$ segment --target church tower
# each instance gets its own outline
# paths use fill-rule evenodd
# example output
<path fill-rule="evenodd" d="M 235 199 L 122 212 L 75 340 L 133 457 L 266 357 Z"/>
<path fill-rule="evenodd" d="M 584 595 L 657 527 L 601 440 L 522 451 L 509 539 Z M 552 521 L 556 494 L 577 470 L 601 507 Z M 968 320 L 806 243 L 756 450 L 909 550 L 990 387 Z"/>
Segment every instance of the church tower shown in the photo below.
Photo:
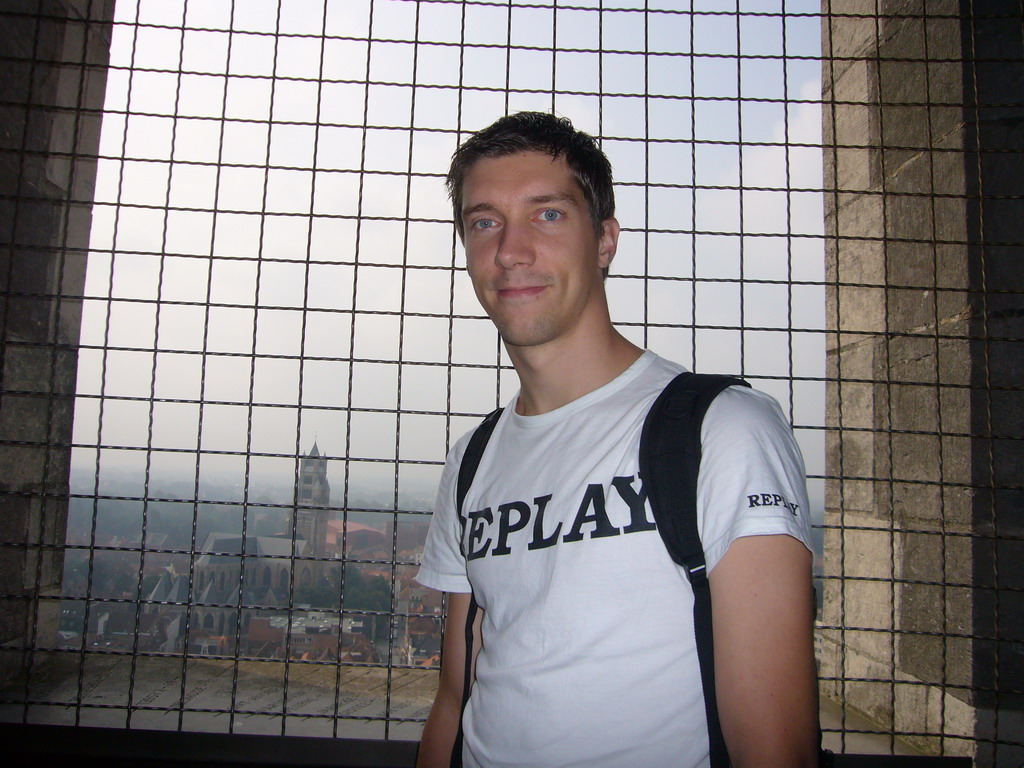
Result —
<path fill-rule="evenodd" d="M 330 500 L 330 487 L 327 477 L 327 459 L 320 452 L 315 441 L 308 455 L 300 458 L 300 467 L 299 488 L 296 526 L 297 532 L 307 543 L 305 555 L 315 557 L 323 557 L 326 553 L 326 539 Z"/>

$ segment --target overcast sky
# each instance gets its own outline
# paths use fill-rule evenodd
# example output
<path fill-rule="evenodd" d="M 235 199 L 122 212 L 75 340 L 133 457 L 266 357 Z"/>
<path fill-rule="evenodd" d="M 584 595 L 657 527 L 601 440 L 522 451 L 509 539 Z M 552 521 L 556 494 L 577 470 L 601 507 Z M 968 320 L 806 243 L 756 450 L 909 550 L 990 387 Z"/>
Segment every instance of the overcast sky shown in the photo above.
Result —
<path fill-rule="evenodd" d="M 445 412 L 480 414 L 509 399 L 517 387 L 513 372 L 494 374 L 500 348 L 464 274 L 441 178 L 461 131 L 483 127 L 508 110 L 529 109 L 554 109 L 602 141 L 615 169 L 618 217 L 625 230 L 608 285 L 613 318 L 633 340 L 699 370 L 772 377 L 823 377 L 824 313 L 820 129 L 819 3 L 787 1 L 784 22 L 780 2 L 739 2 L 744 18 L 705 12 L 736 9 L 731 2 L 682 3 L 635 3 L 605 0 L 603 10 L 522 8 L 487 6 L 441 2 L 355 1 L 312 1 L 258 0 L 231 2 L 154 0 L 118 0 L 84 309 L 78 388 L 85 396 L 77 404 L 74 463 L 78 477 L 96 472 L 96 446 L 150 447 L 153 480 L 195 477 L 196 449 L 287 454 L 317 445 L 331 457 L 348 457 L 351 482 L 393 484 L 394 459 L 434 463 L 399 466 L 400 492 L 410 499 L 435 482 L 448 444 L 476 421 L 469 415 L 449 420 Z M 755 382 L 780 399 L 799 427 L 823 425 L 824 383 Z M 203 494 L 239 494 L 246 467 L 243 455 L 202 457 Z M 290 498 L 293 459 L 255 456 L 249 469 L 253 489 Z M 104 450 L 100 484 L 133 476 L 141 494 L 147 456 L 142 451 Z M 798 429 L 810 473 L 823 470 L 823 432 Z M 344 462 L 330 464 L 335 501 L 342 501 Z"/>

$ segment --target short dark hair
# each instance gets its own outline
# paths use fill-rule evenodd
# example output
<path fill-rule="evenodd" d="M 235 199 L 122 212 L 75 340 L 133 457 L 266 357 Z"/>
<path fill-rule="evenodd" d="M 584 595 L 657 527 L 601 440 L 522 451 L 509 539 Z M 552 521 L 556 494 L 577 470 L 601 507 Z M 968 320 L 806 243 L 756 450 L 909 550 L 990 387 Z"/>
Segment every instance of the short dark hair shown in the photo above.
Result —
<path fill-rule="evenodd" d="M 454 153 L 446 181 L 453 208 L 455 225 L 460 237 L 465 236 L 461 216 L 463 183 L 469 170 L 479 159 L 500 157 L 525 152 L 541 152 L 555 158 L 564 157 L 569 169 L 584 195 L 595 230 L 600 233 L 602 222 L 614 216 L 615 209 L 611 164 L 592 136 L 575 128 L 568 119 L 541 112 L 519 112 L 499 119 L 489 126 L 471 135 Z"/>

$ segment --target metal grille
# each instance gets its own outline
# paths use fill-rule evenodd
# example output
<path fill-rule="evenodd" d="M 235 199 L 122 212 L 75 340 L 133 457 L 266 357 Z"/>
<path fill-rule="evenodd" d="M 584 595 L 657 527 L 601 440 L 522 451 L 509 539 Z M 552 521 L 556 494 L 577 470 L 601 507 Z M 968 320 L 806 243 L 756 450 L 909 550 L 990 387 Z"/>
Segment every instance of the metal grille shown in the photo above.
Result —
<path fill-rule="evenodd" d="M 946 124 L 928 116 L 926 136 L 893 133 L 903 108 L 993 110 L 1019 108 L 1019 95 L 989 95 L 987 63 L 1021 57 L 930 48 L 898 48 L 900 29 L 971 28 L 980 21 L 1011 25 L 1019 49 L 1020 12 L 922 15 L 827 2 L 530 2 L 347 0 L 121 0 L 4 8 L 2 17 L 18 32 L 2 66 L 25 75 L 25 88 L 6 88 L 3 107 L 22 131 L 2 147 L 4 167 L 19 182 L 1 191 L 7 214 L 2 448 L 5 465 L 34 467 L 3 485 L 4 506 L 25 512 L 0 545 L 13 585 L 2 597 L 12 619 L 0 655 L 12 673 L 0 692 L 5 720 L 141 728 L 415 739 L 433 695 L 443 611 L 438 597 L 412 582 L 444 453 L 454 440 L 515 391 L 516 378 L 466 279 L 441 180 L 460 138 L 510 110 L 554 110 L 599 137 L 614 166 L 622 239 L 607 285 L 615 323 L 634 341 L 697 370 L 738 373 L 781 400 L 804 451 L 817 533 L 827 540 L 816 556 L 826 744 L 851 751 L 955 753 L 1018 743 L 1009 713 L 979 737 L 979 696 L 1005 691 L 1013 656 L 983 685 L 948 661 L 993 639 L 1012 654 L 1013 568 L 1004 564 L 983 584 L 1002 606 L 992 634 L 965 623 L 955 596 L 967 592 L 973 617 L 985 613 L 974 579 L 943 563 L 1020 539 L 999 517 L 1020 486 L 1000 469 L 1007 435 L 997 429 L 1019 388 L 991 377 L 994 338 L 1002 356 L 1021 336 L 1008 325 L 949 330 L 946 297 L 1012 307 L 1016 289 L 993 267 L 993 249 L 1021 243 L 1020 231 L 968 230 L 992 202 L 1019 203 L 1020 188 L 980 189 L 991 151 L 1019 163 L 1020 140 L 991 150 L 975 135 L 946 147 Z M 884 224 L 863 233 L 849 211 L 874 204 L 883 222 L 901 221 L 907 200 L 931 210 L 924 234 Z M 905 480 L 896 464 L 937 466 L 902 446 L 903 435 L 938 441 L 938 475 Z M 939 370 L 964 366 L 936 351 L 959 342 L 985 362 L 963 380 L 947 381 Z M 927 605 L 935 588 L 943 595 L 940 625 L 909 627 L 903 605 Z M 899 517 L 906 483 L 930 491 L 927 516 Z M 904 338 L 931 344 L 934 362 L 905 374 Z M 29 214 L 45 201 L 63 215 L 38 240 L 29 235 Z M 973 72 L 967 96 L 930 90 L 949 70 Z M 899 423 L 925 406 L 899 397 L 905 382 L 927 398 L 938 422 Z M 952 511 L 966 490 L 989 511 L 963 527 Z M 925 95 L 906 96 L 900 65 L 924 64 Z M 909 159 L 929 157 L 927 184 L 900 187 Z M 964 479 L 949 446 L 965 440 L 978 473 Z M 950 248 L 964 250 L 964 284 L 946 284 Z M 894 271 L 914 248 L 929 254 L 922 274 Z M 944 230 L 949 202 L 962 205 L 964 234 Z M 856 341 L 878 338 L 880 352 L 864 368 Z M 26 331 L 14 322 L 30 304 L 46 322 Z M 962 395 L 970 400 L 970 425 L 943 404 Z M 22 375 L 34 355 L 49 361 L 38 384 Z M 900 663 L 910 657 L 941 660 L 936 674 Z M 914 326 L 898 308 L 921 305 L 933 313 Z M 863 91 L 842 90 L 856 68 L 864 66 Z M 942 548 L 918 551 L 918 535 Z M 927 711 L 924 725 L 900 714 Z M 875 460 L 860 465 L 867 439 Z M 26 183 L 46 175 L 54 189 Z"/>
<path fill-rule="evenodd" d="M 1016 765 L 1024 754 L 1021 712 L 1020 613 L 1020 437 L 1020 269 L 1012 265 L 1021 243 L 1021 90 L 1017 87 L 1022 69 L 1022 10 L 1019 3 L 879 3 L 869 11 L 833 1 L 823 33 L 828 325 L 829 337 L 825 603 L 818 636 L 823 693 L 844 703 L 839 735 L 848 750 L 867 732 L 885 733 L 891 750 L 914 748 L 933 754 L 970 755 L 977 765 Z"/>

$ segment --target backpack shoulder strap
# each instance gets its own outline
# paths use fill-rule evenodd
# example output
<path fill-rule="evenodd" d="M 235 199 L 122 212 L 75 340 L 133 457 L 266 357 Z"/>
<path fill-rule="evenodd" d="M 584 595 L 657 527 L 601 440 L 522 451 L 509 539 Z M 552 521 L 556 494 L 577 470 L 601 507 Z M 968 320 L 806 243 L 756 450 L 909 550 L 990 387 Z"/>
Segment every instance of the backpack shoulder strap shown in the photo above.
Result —
<path fill-rule="evenodd" d="M 745 381 L 731 377 L 684 372 L 672 380 L 655 401 L 647 415 L 641 436 L 639 461 L 641 478 L 660 534 L 672 559 L 685 568 L 694 593 L 694 629 L 704 696 L 709 739 L 710 761 L 711 768 L 727 768 L 729 760 L 719 721 L 714 679 L 714 661 L 710 591 L 697 519 L 697 485 L 701 453 L 701 425 L 707 409 L 720 392 L 732 385 L 750 386 Z"/>
<path fill-rule="evenodd" d="M 456 490 L 456 509 L 461 522 L 463 518 L 462 509 L 464 501 L 474 478 L 484 451 L 503 409 L 498 408 L 486 416 L 482 422 L 478 425 L 470 439 L 460 465 Z"/>
<path fill-rule="evenodd" d="M 460 525 L 464 529 L 466 521 L 462 511 L 465 498 L 471 486 L 483 454 L 502 411 L 499 407 L 487 415 L 471 436 L 459 467 L 456 489 L 456 509 Z M 471 598 L 464 630 L 465 644 L 465 663 L 459 725 L 453 746 L 450 761 L 451 768 L 460 768 L 462 764 L 462 754 L 463 732 L 461 712 L 464 712 L 470 696 L 472 687 L 473 629 L 478 609 L 475 595 L 471 594 Z"/>
<path fill-rule="evenodd" d="M 670 554 L 676 563 L 685 567 L 691 580 L 705 568 L 704 555 L 697 525 L 696 493 L 701 452 L 701 425 L 707 409 L 720 392 L 732 385 L 751 386 L 743 380 L 726 376 L 685 372 L 675 377 L 665 388 L 652 405 L 645 420 L 640 443 L 640 470 L 659 531 Z"/>

